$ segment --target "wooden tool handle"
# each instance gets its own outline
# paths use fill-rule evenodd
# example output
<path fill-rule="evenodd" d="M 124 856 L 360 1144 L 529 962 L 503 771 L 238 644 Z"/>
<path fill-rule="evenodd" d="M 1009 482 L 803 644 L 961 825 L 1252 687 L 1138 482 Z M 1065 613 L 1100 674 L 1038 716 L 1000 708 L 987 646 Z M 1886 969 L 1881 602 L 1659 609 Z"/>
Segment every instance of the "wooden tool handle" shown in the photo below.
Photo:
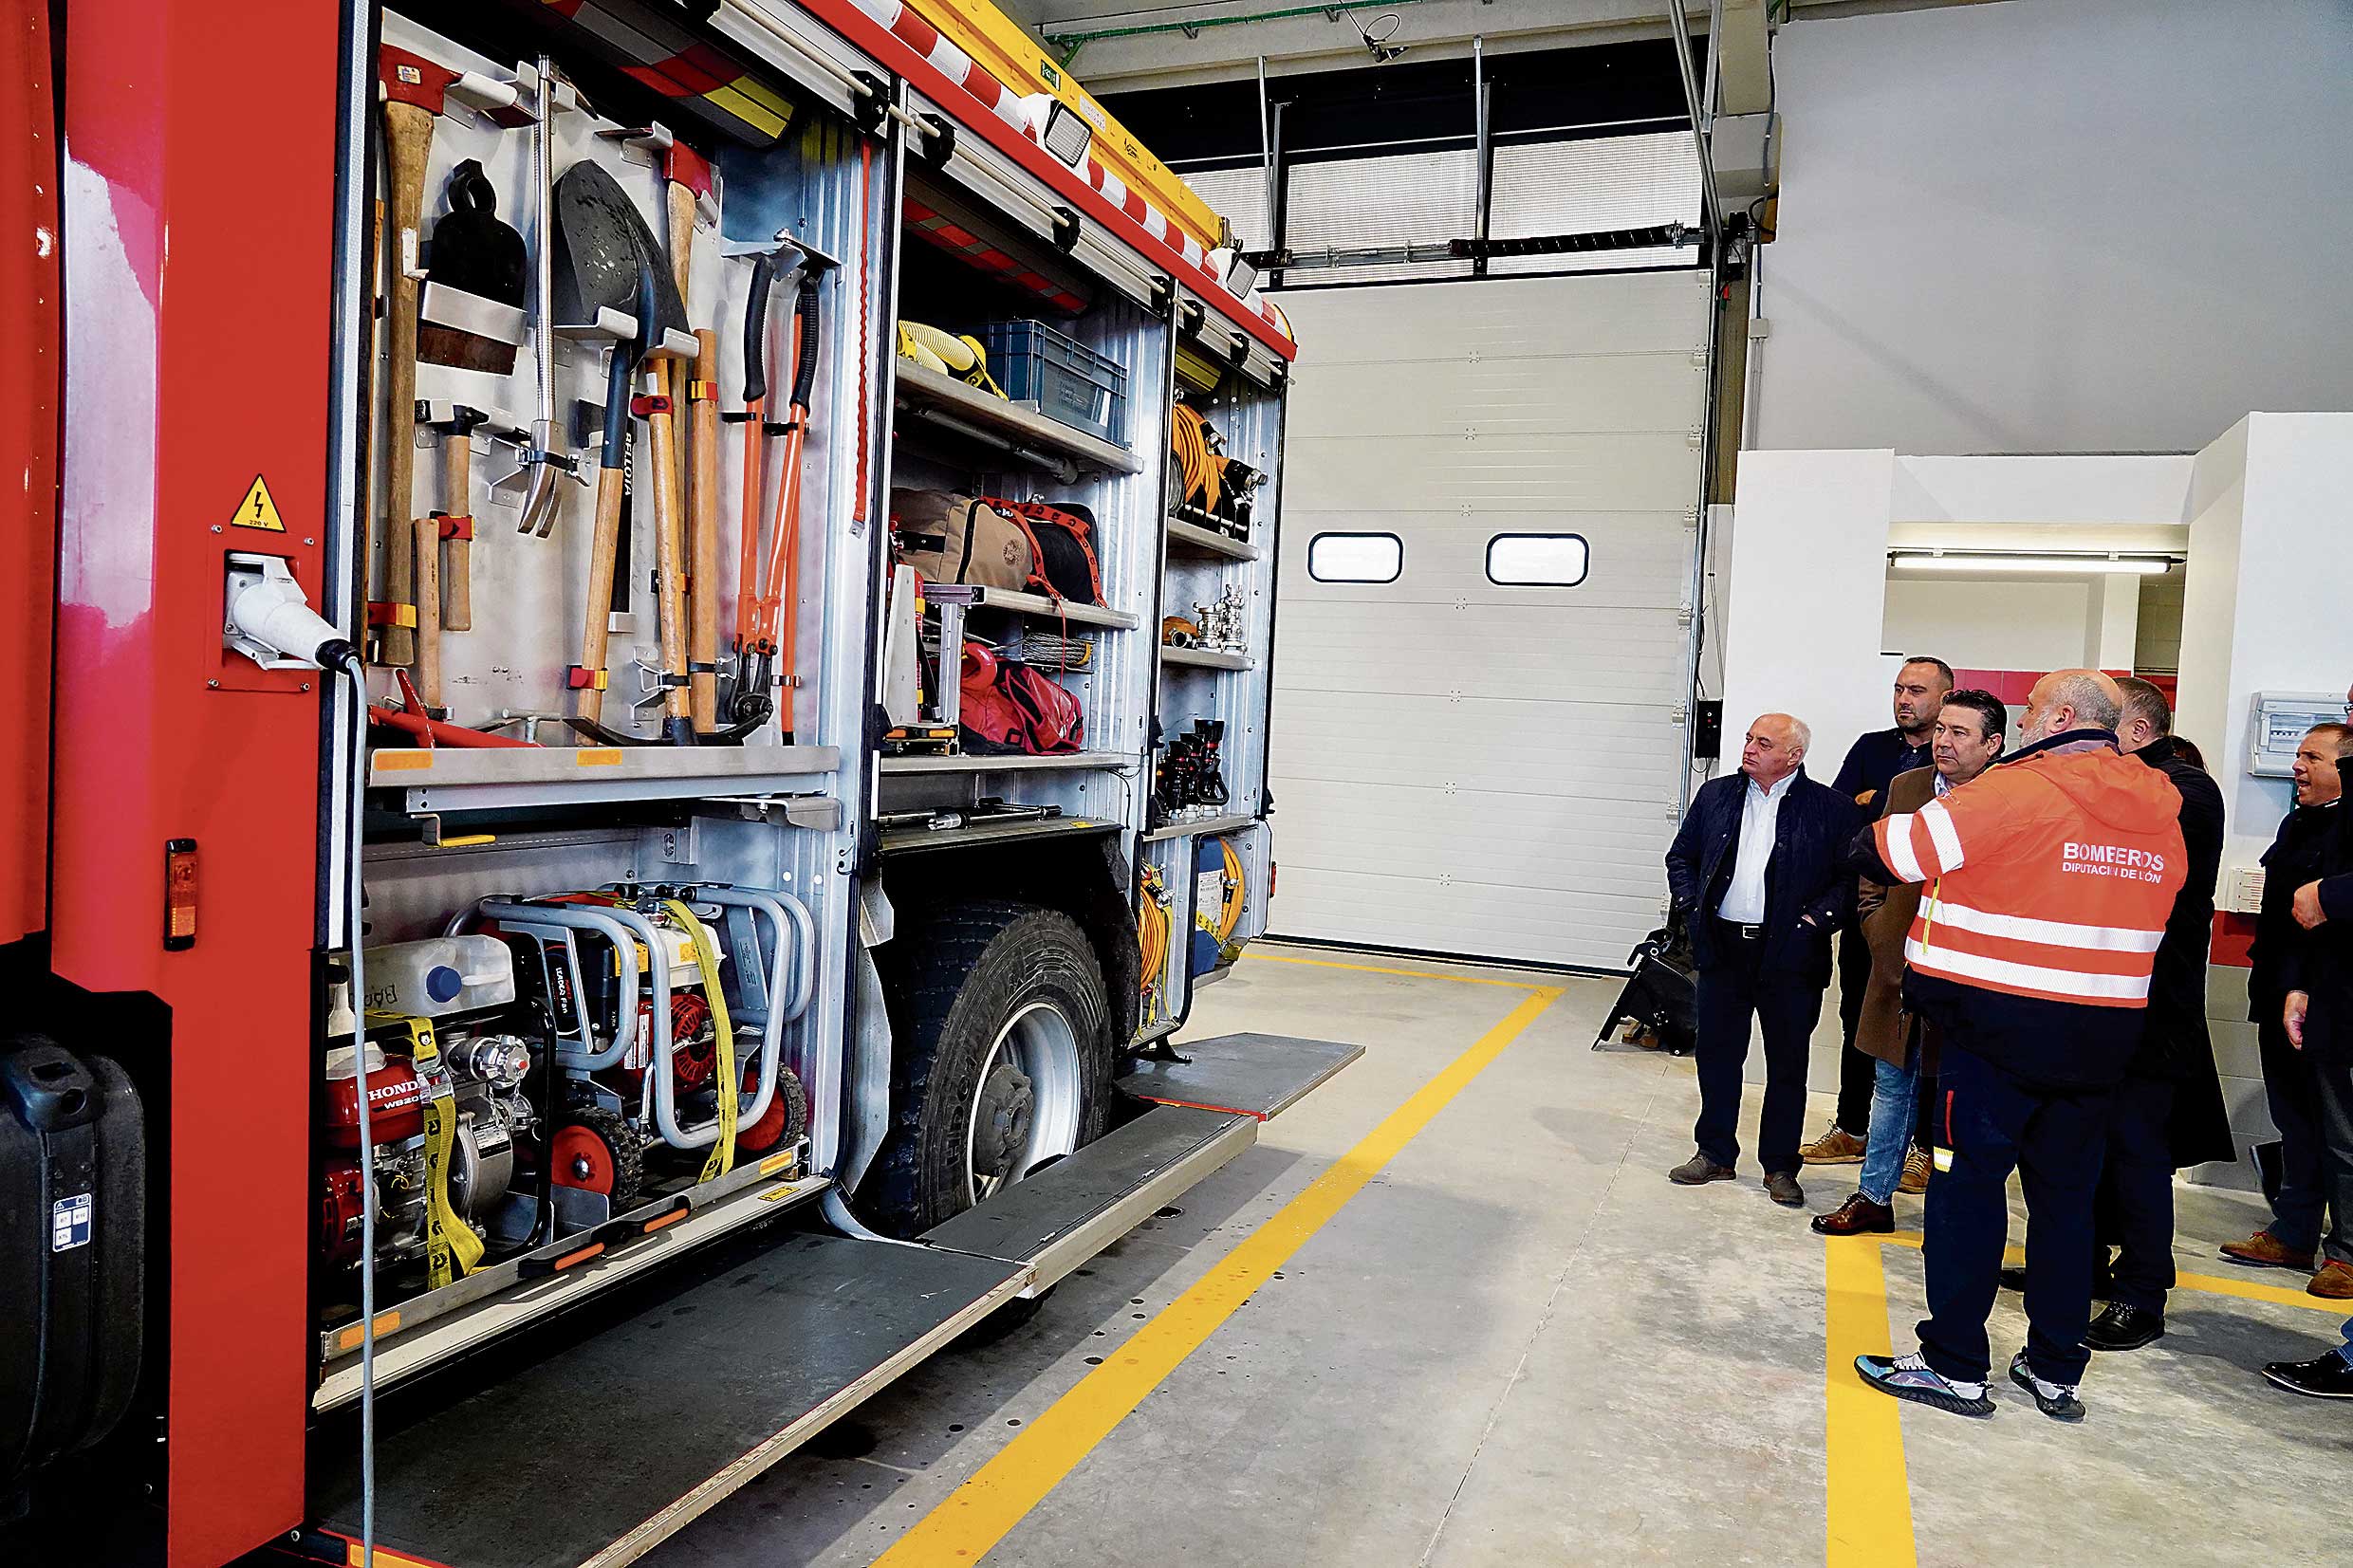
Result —
<path fill-rule="evenodd" d="M 388 476 L 386 598 L 396 605 L 416 603 L 416 577 L 407 524 L 414 518 L 415 419 L 418 284 L 407 271 L 419 244 L 426 171 L 434 132 L 434 114 L 420 106 L 394 101 L 384 105 L 388 186 L 390 266 L 385 465 Z M 391 624 L 382 629 L 382 661 L 406 666 L 415 658 L 415 638 L 410 628 Z"/>
<path fill-rule="evenodd" d="M 649 418 L 656 511 L 658 642 L 659 666 L 663 676 L 685 673 L 684 572 L 683 534 L 676 499 L 678 479 L 674 463 L 674 416 L 668 412 L 654 412 Z M 663 691 L 665 714 L 669 719 L 686 719 L 690 709 L 687 688 L 666 684 Z"/>
<path fill-rule="evenodd" d="M 416 676 L 418 692 L 427 707 L 437 710 L 443 707 L 440 637 L 439 553 L 441 544 L 438 519 L 429 517 L 413 520 L 407 529 L 413 547 L 417 617 L 416 631 Z"/>
<path fill-rule="evenodd" d="M 706 733 L 716 728 L 714 666 L 717 655 L 719 599 L 719 412 L 715 397 L 707 396 L 691 403 L 689 509 L 690 538 L 690 707 L 695 730 Z M 694 376 L 709 389 L 716 385 L 718 349 L 716 332 L 703 328 L 696 332 L 698 350 Z M 754 424 L 744 425 L 747 443 L 761 440 Z"/>
<path fill-rule="evenodd" d="M 579 668 L 593 677 L 605 668 L 616 563 L 621 535 L 625 470 L 601 469 L 599 476 Z M 601 718 L 602 692 L 591 686 L 574 690 L 575 710 L 578 715 L 594 721 Z"/>
<path fill-rule="evenodd" d="M 369 439 L 363 448 L 361 457 L 361 514 L 364 520 L 362 545 L 351 561 L 351 600 L 361 608 L 357 621 L 364 629 L 367 625 L 366 607 L 373 598 L 370 591 L 375 562 L 384 547 L 384 531 L 374 499 L 381 462 L 378 438 L 382 434 L 375 417 L 374 393 L 378 354 L 381 341 L 380 321 L 376 302 L 382 292 L 384 202 L 380 198 L 371 203 L 367 289 L 366 360 Z M 363 653 L 368 652 L 369 639 L 363 631 L 359 637 Z"/>
<path fill-rule="evenodd" d="M 692 240 L 696 209 L 695 193 L 685 184 L 673 181 L 666 185 L 669 254 L 675 281 L 682 303 L 687 299 Z"/>
<path fill-rule="evenodd" d="M 675 284 L 683 308 L 688 303 L 696 197 L 691 187 L 672 181 L 666 185 L 666 201 L 668 253 Z M 674 418 L 673 448 L 680 508 L 692 506 L 689 497 L 692 467 L 687 448 L 690 421 L 683 417 Z M 684 409 L 689 373 L 684 361 L 663 361 L 662 369 L 676 411 Z"/>
<path fill-rule="evenodd" d="M 441 541 L 441 577 L 440 616 L 442 628 L 450 632 L 471 631 L 471 538 L 456 536 Z M 443 509 L 452 517 L 471 519 L 471 434 L 457 430 L 443 442 Z"/>

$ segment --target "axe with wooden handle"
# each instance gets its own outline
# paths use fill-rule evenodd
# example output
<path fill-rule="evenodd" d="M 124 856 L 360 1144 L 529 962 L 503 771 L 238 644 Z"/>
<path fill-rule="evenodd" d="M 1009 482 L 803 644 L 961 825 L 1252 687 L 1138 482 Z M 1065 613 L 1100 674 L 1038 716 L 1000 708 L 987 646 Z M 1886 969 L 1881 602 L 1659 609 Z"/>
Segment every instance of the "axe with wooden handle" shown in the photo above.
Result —
<path fill-rule="evenodd" d="M 699 206 L 712 200 L 714 189 L 711 163 L 691 148 L 673 139 L 664 151 L 664 165 L 668 255 L 681 304 L 691 307 L 689 278 L 691 269 L 693 237 Z M 687 366 L 666 363 L 660 369 L 670 380 L 670 394 L 682 403 Z M 679 440 L 679 472 L 683 476 L 691 471 L 684 449 L 686 426 L 682 421 L 675 434 Z"/>
<path fill-rule="evenodd" d="M 700 330 L 695 362 L 665 362 L 658 371 L 673 399 L 676 467 L 681 491 L 677 512 L 685 526 L 680 605 L 688 620 L 689 705 L 695 731 L 707 734 L 716 727 L 717 562 L 717 425 L 715 334 Z M 711 163 L 687 145 L 673 139 L 664 154 L 668 254 L 682 304 L 689 304 L 694 233 L 697 218 L 714 201 L 715 190 Z"/>
<path fill-rule="evenodd" d="M 716 333 L 706 327 L 695 331 L 698 347 L 691 400 L 689 495 L 690 548 L 690 612 L 688 660 L 691 715 L 697 734 L 711 733 L 717 728 L 716 694 L 719 605 L 719 410 L 715 394 L 718 356 Z M 747 442 L 760 438 L 747 433 Z"/>
<path fill-rule="evenodd" d="M 381 533 L 386 563 L 385 600 L 371 606 L 371 618 L 381 626 L 380 654 L 384 663 L 405 667 L 415 659 L 416 578 L 411 524 L 414 520 L 416 397 L 420 239 L 426 172 L 436 119 L 444 110 L 446 90 L 461 74 L 405 50 L 382 45 L 379 59 L 385 135 L 390 249 L 387 419 L 383 444 L 388 479 L 385 526 Z"/>

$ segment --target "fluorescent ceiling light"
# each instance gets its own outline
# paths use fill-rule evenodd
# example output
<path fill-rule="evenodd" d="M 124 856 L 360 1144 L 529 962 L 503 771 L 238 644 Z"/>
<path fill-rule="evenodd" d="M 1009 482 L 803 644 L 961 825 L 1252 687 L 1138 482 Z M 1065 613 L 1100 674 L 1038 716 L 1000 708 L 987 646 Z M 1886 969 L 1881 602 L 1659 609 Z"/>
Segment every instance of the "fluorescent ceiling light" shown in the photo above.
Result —
<path fill-rule="evenodd" d="M 2177 562 L 2177 558 L 2163 555 L 2131 554 L 2079 555 L 1960 552 L 1891 551 L 1888 563 L 1895 569 L 1954 573 L 2022 573 L 2066 575 L 2105 574 L 2165 575 Z"/>

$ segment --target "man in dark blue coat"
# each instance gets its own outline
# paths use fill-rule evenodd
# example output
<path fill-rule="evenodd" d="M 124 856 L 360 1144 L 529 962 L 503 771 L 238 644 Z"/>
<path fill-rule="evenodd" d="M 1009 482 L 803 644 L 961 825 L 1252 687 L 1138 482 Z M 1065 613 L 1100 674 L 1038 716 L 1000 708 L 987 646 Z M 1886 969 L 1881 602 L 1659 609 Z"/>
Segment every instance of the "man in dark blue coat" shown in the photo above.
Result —
<path fill-rule="evenodd" d="M 1688 919 L 1697 980 L 1695 1052 L 1701 1096 L 1694 1159 L 1669 1172 L 1676 1184 L 1693 1186 L 1734 1177 L 1743 1070 L 1753 1019 L 1763 1031 L 1767 1072 L 1758 1153 L 1767 1190 L 1776 1203 L 1797 1208 L 1805 1201 L 1797 1178 L 1806 1089 L 1807 1048 L 1831 972 L 1831 937 L 1856 897 L 1856 878 L 1841 870 L 1844 847 L 1862 823 L 1853 800 L 1806 777 L 1803 763 L 1811 735 L 1805 725 L 1787 714 L 1759 716 L 1745 735 L 1740 772 L 1701 787 L 1664 859 L 1674 905 Z"/>

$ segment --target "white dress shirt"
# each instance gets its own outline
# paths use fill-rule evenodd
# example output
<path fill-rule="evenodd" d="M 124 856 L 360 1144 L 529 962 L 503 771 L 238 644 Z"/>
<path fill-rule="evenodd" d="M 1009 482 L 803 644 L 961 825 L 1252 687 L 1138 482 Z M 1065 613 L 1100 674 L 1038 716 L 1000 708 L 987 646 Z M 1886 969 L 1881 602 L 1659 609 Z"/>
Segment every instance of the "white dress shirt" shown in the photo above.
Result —
<path fill-rule="evenodd" d="M 1766 912 L 1766 874 L 1775 846 L 1778 810 L 1797 774 L 1793 771 L 1767 789 L 1751 778 L 1747 784 L 1733 873 L 1716 910 L 1719 918 L 1744 925 L 1762 925 Z"/>

